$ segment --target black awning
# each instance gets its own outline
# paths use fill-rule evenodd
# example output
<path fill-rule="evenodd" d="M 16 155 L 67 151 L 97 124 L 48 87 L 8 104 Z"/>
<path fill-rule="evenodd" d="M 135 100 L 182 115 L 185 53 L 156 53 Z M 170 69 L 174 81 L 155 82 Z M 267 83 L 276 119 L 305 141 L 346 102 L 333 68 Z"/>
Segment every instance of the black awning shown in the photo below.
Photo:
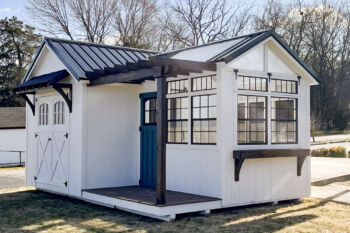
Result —
<path fill-rule="evenodd" d="M 61 70 L 59 71 L 58 71 L 34 77 L 16 86 L 13 90 L 14 92 L 18 93 L 22 93 L 26 92 L 29 93 L 35 91 L 35 89 L 41 88 L 45 88 L 53 86 L 55 84 L 69 75 L 69 73 L 65 70 Z"/>

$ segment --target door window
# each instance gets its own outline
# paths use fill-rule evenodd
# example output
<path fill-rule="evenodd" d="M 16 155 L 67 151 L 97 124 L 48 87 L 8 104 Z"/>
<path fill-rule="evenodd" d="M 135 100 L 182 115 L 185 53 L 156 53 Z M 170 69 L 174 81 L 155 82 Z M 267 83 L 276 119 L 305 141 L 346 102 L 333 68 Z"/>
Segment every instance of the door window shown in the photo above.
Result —
<path fill-rule="evenodd" d="M 41 105 L 40 103 L 39 110 L 39 125 L 48 125 L 48 117 L 49 111 L 48 104 L 46 103 L 42 103 Z"/>
<path fill-rule="evenodd" d="M 62 101 L 58 101 L 54 103 L 54 125 L 63 125 L 65 121 L 64 114 L 64 102 Z"/>
<path fill-rule="evenodd" d="M 156 98 L 150 98 L 144 101 L 144 123 L 145 125 L 156 124 Z"/>

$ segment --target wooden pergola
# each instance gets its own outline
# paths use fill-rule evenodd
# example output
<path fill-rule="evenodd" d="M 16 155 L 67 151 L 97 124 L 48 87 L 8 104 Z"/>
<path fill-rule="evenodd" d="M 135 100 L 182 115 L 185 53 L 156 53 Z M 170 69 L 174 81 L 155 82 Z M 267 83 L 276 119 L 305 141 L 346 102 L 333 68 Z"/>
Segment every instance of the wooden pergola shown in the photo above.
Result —
<path fill-rule="evenodd" d="M 166 87 L 166 77 L 175 77 L 178 75 L 188 75 L 191 73 L 202 73 L 204 70 L 209 71 L 216 71 L 216 63 L 212 62 L 200 62 L 174 59 L 163 57 L 151 57 L 149 61 L 140 61 L 136 64 L 133 64 L 133 69 L 127 72 L 113 74 L 90 80 L 89 86 L 94 86 L 115 83 L 126 83 L 139 84 L 146 80 L 157 80 L 157 145 L 156 188 L 156 204 L 166 204 L 166 149 L 167 127 L 167 116 Z"/>

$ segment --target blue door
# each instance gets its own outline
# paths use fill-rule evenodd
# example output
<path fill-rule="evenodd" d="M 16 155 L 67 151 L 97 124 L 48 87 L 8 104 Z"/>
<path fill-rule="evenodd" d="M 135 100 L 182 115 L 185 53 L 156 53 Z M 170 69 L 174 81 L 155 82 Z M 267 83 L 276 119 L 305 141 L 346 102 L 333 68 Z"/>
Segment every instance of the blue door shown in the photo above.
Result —
<path fill-rule="evenodd" d="M 141 108 L 140 139 L 140 153 L 141 151 L 140 160 L 140 185 L 150 187 L 156 187 L 156 155 L 157 145 L 156 107 L 156 92 L 153 93 L 144 93 L 140 95 L 141 103 Z"/>

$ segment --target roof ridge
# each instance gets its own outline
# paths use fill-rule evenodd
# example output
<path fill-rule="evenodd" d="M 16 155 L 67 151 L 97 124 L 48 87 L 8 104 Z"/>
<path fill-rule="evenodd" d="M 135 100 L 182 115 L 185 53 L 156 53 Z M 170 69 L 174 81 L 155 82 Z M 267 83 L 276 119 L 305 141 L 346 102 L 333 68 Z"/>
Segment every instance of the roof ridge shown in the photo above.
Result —
<path fill-rule="evenodd" d="M 116 45 L 110 45 L 106 44 L 89 42 L 83 41 L 73 40 L 58 38 L 44 36 L 43 39 L 45 40 L 52 41 L 56 41 L 69 43 L 73 43 L 86 45 L 90 45 L 102 47 L 116 48 L 119 49 L 137 51 L 141 52 L 140 51 L 148 53 L 159 53 L 158 51 L 142 49 L 135 48 L 129 47 L 120 46 Z"/>
<path fill-rule="evenodd" d="M 199 45 L 191 46 L 184 48 L 174 50 L 167 52 L 160 53 L 155 56 L 159 56 L 171 54 L 175 53 L 180 52 L 191 49 L 202 47 L 214 44 L 221 43 L 233 40 L 241 39 L 242 38 L 254 36 L 260 34 L 270 31 L 274 29 L 269 29 L 267 30 L 263 30 L 258 32 L 246 34 L 247 35 L 243 35 L 230 38 L 216 41 L 211 42 Z"/>

